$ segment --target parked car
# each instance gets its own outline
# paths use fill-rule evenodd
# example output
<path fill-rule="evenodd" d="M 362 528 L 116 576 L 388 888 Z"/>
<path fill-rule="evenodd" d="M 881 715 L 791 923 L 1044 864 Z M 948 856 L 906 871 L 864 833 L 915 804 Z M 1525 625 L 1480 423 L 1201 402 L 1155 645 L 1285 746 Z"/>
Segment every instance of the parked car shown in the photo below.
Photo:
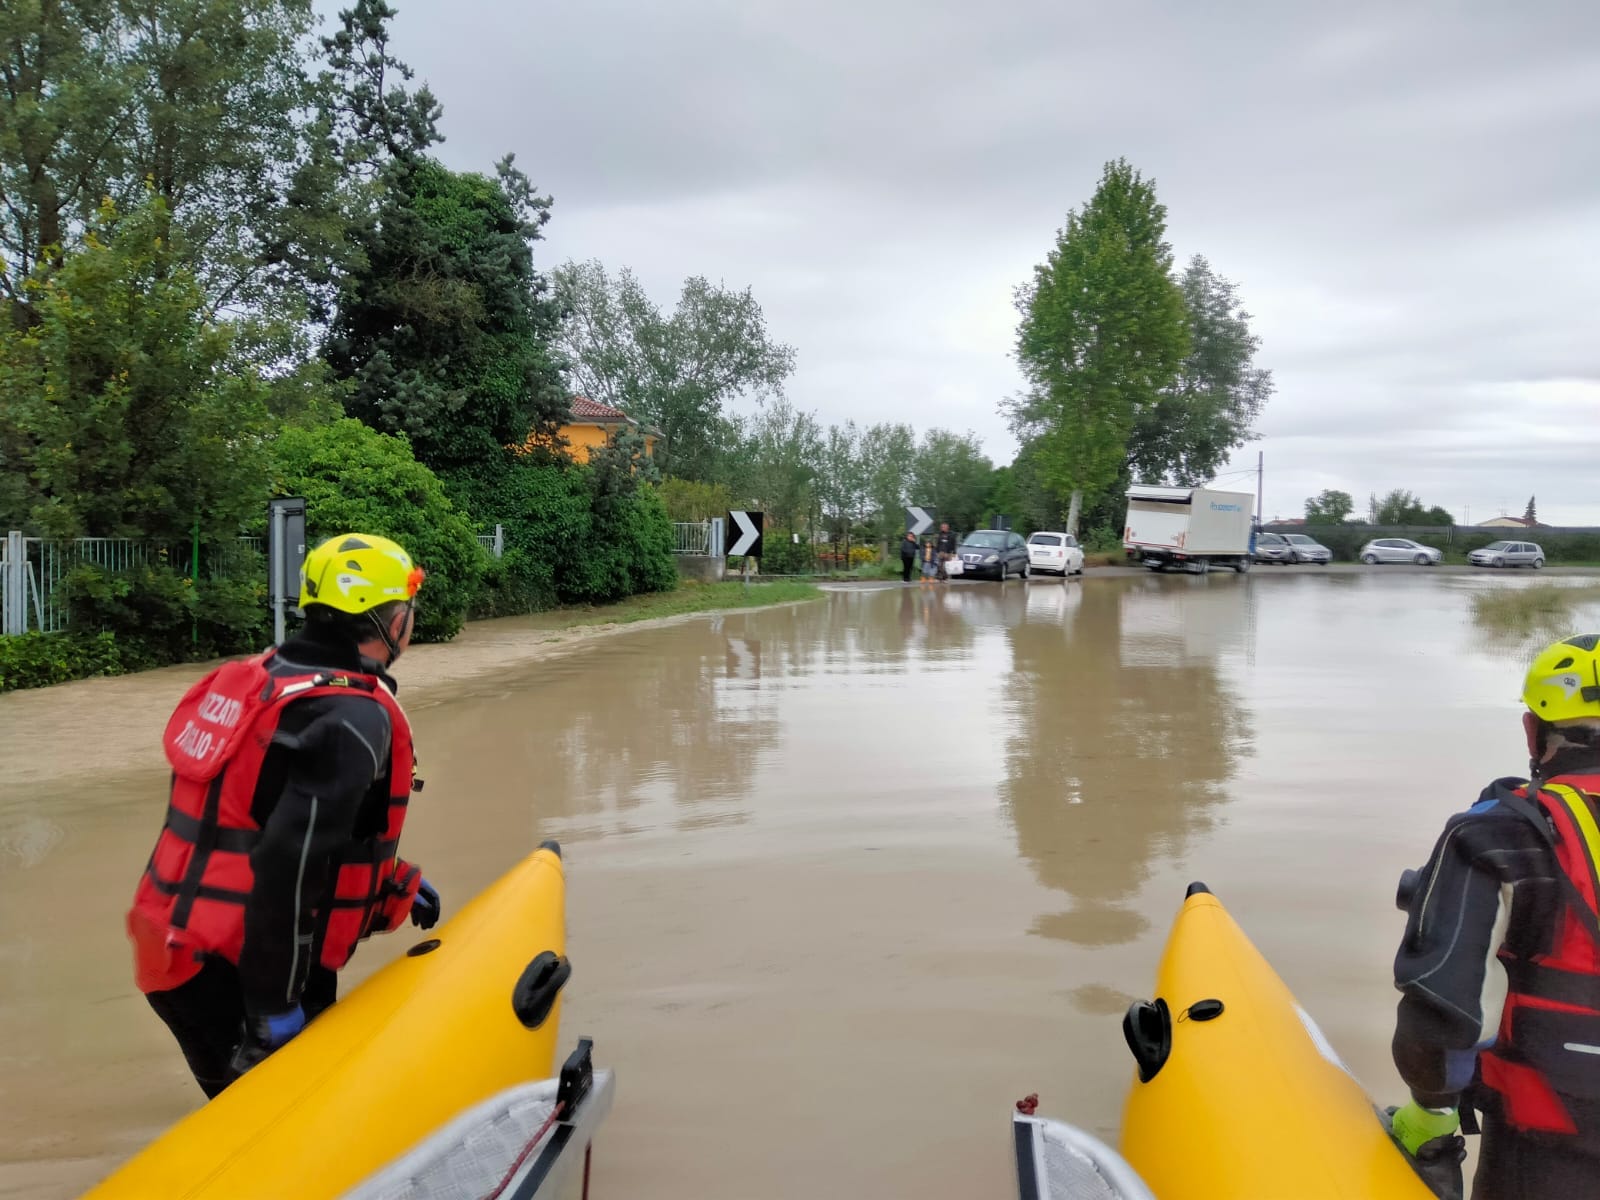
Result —
<path fill-rule="evenodd" d="M 1528 566 L 1537 569 L 1543 567 L 1545 560 L 1542 549 L 1538 544 L 1527 542 L 1497 541 L 1469 553 L 1468 558 L 1470 564 L 1478 566 L 1505 567 Z"/>
<path fill-rule="evenodd" d="M 1361 549 L 1359 556 L 1361 561 L 1368 564 L 1413 562 L 1419 565 L 1438 565 L 1442 560 L 1443 552 L 1404 538 L 1379 538 L 1367 542 Z"/>
<path fill-rule="evenodd" d="M 1009 576 L 1018 575 L 1026 579 L 1029 573 L 1029 550 L 1020 534 L 1001 530 L 978 530 L 968 534 L 957 548 L 956 557 L 961 563 L 961 576 L 991 577 L 1003 581 Z"/>
<path fill-rule="evenodd" d="M 1254 554 L 1255 561 L 1284 564 L 1294 561 L 1290 545 L 1284 536 L 1269 532 L 1261 532 L 1256 535 Z"/>
<path fill-rule="evenodd" d="M 1076 538 L 1063 532 L 1051 531 L 1042 531 L 1031 534 L 1027 540 L 1028 558 L 1032 571 L 1059 574 L 1063 576 L 1082 573 L 1084 568 L 1084 553 Z"/>
<path fill-rule="evenodd" d="M 1306 534 L 1285 534 L 1284 539 L 1288 544 L 1292 561 L 1298 563 L 1312 563 L 1320 565 L 1328 565 L 1332 557 L 1332 551 Z"/>

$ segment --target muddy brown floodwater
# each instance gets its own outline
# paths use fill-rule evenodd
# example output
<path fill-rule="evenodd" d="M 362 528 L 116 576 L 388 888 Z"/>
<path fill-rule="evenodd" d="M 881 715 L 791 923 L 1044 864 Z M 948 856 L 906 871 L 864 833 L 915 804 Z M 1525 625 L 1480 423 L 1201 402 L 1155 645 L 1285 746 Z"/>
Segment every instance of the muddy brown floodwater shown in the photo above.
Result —
<path fill-rule="evenodd" d="M 592 640 L 578 653 L 538 662 L 517 648 L 545 635 L 504 622 L 401 664 L 429 785 L 407 829 L 407 846 L 452 906 L 478 891 L 545 837 L 562 841 L 569 865 L 570 983 L 562 1040 L 588 1033 L 618 1074 L 618 1104 L 595 1149 L 597 1197 L 1003 1196 L 1011 1193 L 1007 1115 L 1015 1099 L 1037 1090 L 1045 1112 L 1114 1137 L 1131 1068 L 1117 1026 L 1124 1005 L 1149 991 L 1168 923 L 1190 879 L 1203 878 L 1222 897 L 1376 1097 L 1399 1095 L 1388 1054 L 1396 876 L 1423 859 L 1445 815 L 1470 802 L 1488 778 L 1521 770 L 1517 699 L 1524 644 L 1473 624 L 1471 595 L 1521 580 L 1370 574 L 1225 576 L 840 591 L 810 605 L 708 618 Z M 193 669 L 0 698 L 0 1197 L 73 1196 L 193 1106 L 198 1097 L 167 1034 L 133 991 L 120 920 L 162 811 L 164 776 L 141 736 L 174 702 Z M 519 654 L 505 673 L 451 684 L 448 655 Z M 348 974 L 359 979 L 405 947 L 397 938 L 365 948 Z"/>

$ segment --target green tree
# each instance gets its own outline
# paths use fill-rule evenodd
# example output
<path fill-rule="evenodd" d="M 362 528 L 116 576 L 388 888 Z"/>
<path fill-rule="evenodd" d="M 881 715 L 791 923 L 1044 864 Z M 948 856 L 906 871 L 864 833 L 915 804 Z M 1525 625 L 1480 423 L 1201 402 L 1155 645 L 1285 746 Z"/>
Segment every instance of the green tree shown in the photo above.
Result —
<path fill-rule="evenodd" d="M 283 429 L 271 444 L 273 494 L 304 496 L 308 505 L 308 536 L 313 540 L 354 529 L 390 537 L 405 547 L 428 574 L 418 605 L 416 636 L 419 641 L 446 641 L 460 631 L 487 559 L 464 515 L 455 509 L 437 476 L 414 458 L 405 438 L 385 436 L 350 418 L 322 426 Z"/>
<path fill-rule="evenodd" d="M 912 474 L 911 503 L 934 507 L 940 522 L 949 522 L 953 530 L 959 532 L 983 526 L 992 514 L 985 512 L 984 501 L 989 492 L 993 473 L 993 464 L 982 452 L 981 443 L 974 433 L 959 434 L 935 427 L 924 433 L 917 448 Z"/>
<path fill-rule="evenodd" d="M 794 349 L 769 337 L 763 311 L 749 288 L 737 292 L 695 276 L 685 281 L 674 313 L 664 316 L 628 268 L 611 277 L 600 262 L 566 263 L 554 273 L 556 296 L 564 314 L 559 341 L 574 389 L 659 429 L 663 437 L 656 456 L 664 471 L 681 478 L 710 481 L 737 432 L 725 412 L 730 402 L 745 395 L 763 396 L 776 390 L 794 368 Z"/>
<path fill-rule="evenodd" d="M 341 245 L 334 176 L 320 165 L 315 149 L 317 86 L 307 74 L 311 0 L 21 0 L 0 9 L 0 248 L 0 291 L 21 301 L 21 283 L 40 262 L 55 261 L 81 243 L 106 197 L 126 212 L 141 205 L 146 189 L 163 199 L 178 262 L 194 277 L 211 309 L 249 312 L 284 304 L 291 314 L 302 309 L 309 276 L 326 277 Z M 15 319 L 29 319 L 26 304 L 14 309 Z"/>
<path fill-rule="evenodd" d="M 1236 284 L 1216 274 L 1204 257 L 1192 257 L 1180 281 L 1188 334 L 1188 348 L 1181 361 L 1175 381 L 1138 412 L 1126 448 L 1133 476 L 1141 482 L 1196 486 L 1212 478 L 1226 461 L 1230 451 L 1254 436 L 1251 427 L 1273 391 L 1271 371 L 1252 365 L 1261 340 L 1249 330 L 1250 315 L 1238 300 Z"/>
<path fill-rule="evenodd" d="M 58 269 L 38 268 L 18 299 L 0 303 L 30 307 L 28 322 L 5 321 L 0 347 L 0 522 L 54 536 L 177 538 L 232 539 L 261 510 L 266 475 L 263 442 L 271 428 L 275 384 L 263 378 L 240 343 L 244 328 L 209 319 L 201 289 L 162 233 L 167 221 L 164 202 L 157 198 L 119 221 L 110 209 Z"/>
<path fill-rule="evenodd" d="M 1528 524 L 1533 525 L 1537 524 L 1536 500 L 1536 496 L 1531 496 L 1525 509 L 1524 519 Z"/>
<path fill-rule="evenodd" d="M 427 157 L 395 161 L 387 170 L 385 199 L 375 226 L 361 233 L 365 261 L 343 281 L 325 353 L 337 376 L 350 381 L 346 410 L 381 432 L 407 434 L 420 460 L 443 471 L 499 456 L 534 433 L 552 441 L 568 412 L 568 400 L 549 347 L 559 316 L 533 263 L 531 246 L 548 216 L 548 201 L 536 195 L 509 158 L 500 164 L 498 179 L 453 172 Z"/>
<path fill-rule="evenodd" d="M 1405 489 L 1394 489 L 1381 498 L 1374 495 L 1369 503 L 1371 523 L 1378 525 L 1416 525 L 1445 526 L 1453 524 L 1453 519 L 1449 511 L 1441 506 L 1424 506 L 1419 497 Z"/>
<path fill-rule="evenodd" d="M 1305 502 L 1305 518 L 1308 524 L 1326 524 L 1335 525 L 1343 523 L 1354 511 L 1354 502 L 1349 493 L 1328 489 Z"/>
<path fill-rule="evenodd" d="M 635 593 L 668 590 L 677 584 L 676 567 L 673 561 L 673 533 L 665 506 L 652 487 L 645 486 L 652 463 L 645 455 L 644 438 L 635 432 L 622 432 L 609 439 L 605 446 L 597 450 L 581 470 L 589 485 L 590 531 L 582 552 L 563 564 L 558 576 L 562 599 L 584 602 L 611 602 Z"/>
<path fill-rule="evenodd" d="M 830 426 L 821 444 L 817 476 L 817 497 L 834 540 L 848 542 L 851 528 L 859 518 L 864 501 L 866 482 L 860 451 L 860 431 L 852 420 L 842 425 Z"/>
<path fill-rule="evenodd" d="M 1010 520 L 1013 528 L 1023 532 L 1029 532 L 1038 527 L 1024 501 L 1015 465 L 995 469 L 991 475 L 989 488 L 983 502 L 983 512 L 990 514 L 1005 514 Z"/>
<path fill-rule="evenodd" d="M 398 13 L 384 0 L 357 0 L 353 7 L 339 12 L 339 30 L 321 42 L 328 67 L 320 77 L 320 132 L 343 172 L 357 180 L 372 184 L 394 164 L 412 161 L 443 139 L 436 126 L 443 110 L 426 84 L 413 91 L 407 86 L 414 76 L 412 69 L 389 52 L 390 24 Z"/>
<path fill-rule="evenodd" d="M 0 7 L 0 285 L 14 319 L 26 322 L 29 312 L 24 293 L 26 281 L 76 242 L 78 232 L 92 220 L 108 190 L 106 180 L 122 174 L 121 154 L 126 142 L 106 133 L 121 130 L 130 98 L 127 78 L 110 52 L 118 29 L 116 5 L 110 0 L 14 0 Z"/>
<path fill-rule="evenodd" d="M 813 414 L 796 410 L 787 400 L 781 397 L 762 406 L 753 416 L 740 422 L 739 460 L 742 466 L 735 487 L 754 507 L 768 514 L 768 522 L 775 528 L 795 530 L 810 509 L 823 466 L 825 438 Z"/>
<path fill-rule="evenodd" d="M 297 302 L 304 283 L 297 269 L 337 253 L 337 240 L 327 222 L 338 213 L 326 187 L 308 187 L 316 172 L 306 172 L 315 87 L 307 72 L 307 40 L 314 21 L 311 0 L 119 0 L 127 31 L 125 63 L 133 94 L 126 125 L 130 139 L 119 195 L 146 184 L 168 202 L 181 248 L 215 309 L 249 310 L 278 298 Z"/>
<path fill-rule="evenodd" d="M 877 537 L 891 540 L 899 538 L 904 532 L 904 507 L 908 502 L 916 461 L 917 447 L 915 431 L 908 424 L 878 423 L 862 431 L 859 445 L 867 506 L 872 516 Z"/>
<path fill-rule="evenodd" d="M 1172 253 L 1165 239 L 1165 207 L 1156 201 L 1154 186 L 1121 159 L 1107 164 L 1097 190 L 1082 210 L 1070 211 L 1053 248 L 1015 298 L 1021 316 L 1015 353 L 1030 386 L 1025 396 L 1006 405 L 1019 440 L 1035 440 L 1039 479 L 1059 495 L 1071 497 L 1066 526 L 1075 534 L 1083 495 L 1110 486 L 1125 462 L 1128 442 L 1141 414 L 1174 386 L 1188 346 L 1183 295 L 1171 279 Z"/>

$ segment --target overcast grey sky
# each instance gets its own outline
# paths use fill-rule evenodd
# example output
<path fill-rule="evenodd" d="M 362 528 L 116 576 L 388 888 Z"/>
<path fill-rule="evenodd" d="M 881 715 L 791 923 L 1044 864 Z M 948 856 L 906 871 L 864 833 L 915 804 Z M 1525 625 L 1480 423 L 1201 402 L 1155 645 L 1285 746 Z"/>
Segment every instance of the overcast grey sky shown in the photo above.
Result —
<path fill-rule="evenodd" d="M 1547 523 L 1600 523 L 1600 3 L 1498 4 L 1008 0 L 397 0 L 396 51 L 431 83 L 445 107 L 443 158 L 456 168 L 485 169 L 508 149 L 555 203 L 541 265 L 573 257 L 631 266 L 664 305 L 689 273 L 753 287 L 775 334 L 799 350 L 789 396 L 824 420 L 897 420 L 975 430 L 999 464 L 1016 449 L 996 403 L 1018 387 L 1011 292 L 1046 251 L 1067 209 L 1089 197 L 1105 160 L 1122 155 L 1157 182 L 1179 261 L 1199 252 L 1240 285 L 1279 389 L 1238 466 L 1267 454 L 1266 514 L 1297 517 L 1307 496 L 1331 486 L 1357 495 L 1403 486 L 1476 522 L 1537 497 Z"/>

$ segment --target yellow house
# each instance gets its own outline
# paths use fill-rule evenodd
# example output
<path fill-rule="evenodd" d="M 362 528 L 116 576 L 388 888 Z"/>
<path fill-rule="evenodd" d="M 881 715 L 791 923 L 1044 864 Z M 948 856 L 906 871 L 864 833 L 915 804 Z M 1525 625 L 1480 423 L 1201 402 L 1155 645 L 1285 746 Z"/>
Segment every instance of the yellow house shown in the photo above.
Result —
<path fill-rule="evenodd" d="M 594 451 L 605 445 L 609 438 L 623 428 L 639 429 L 638 423 L 618 409 L 582 396 L 574 396 L 571 401 L 571 417 L 559 432 L 567 441 L 573 458 L 580 462 L 587 462 Z M 652 456 L 660 433 L 652 428 L 646 427 L 639 431 L 644 434 L 647 456 Z"/>

